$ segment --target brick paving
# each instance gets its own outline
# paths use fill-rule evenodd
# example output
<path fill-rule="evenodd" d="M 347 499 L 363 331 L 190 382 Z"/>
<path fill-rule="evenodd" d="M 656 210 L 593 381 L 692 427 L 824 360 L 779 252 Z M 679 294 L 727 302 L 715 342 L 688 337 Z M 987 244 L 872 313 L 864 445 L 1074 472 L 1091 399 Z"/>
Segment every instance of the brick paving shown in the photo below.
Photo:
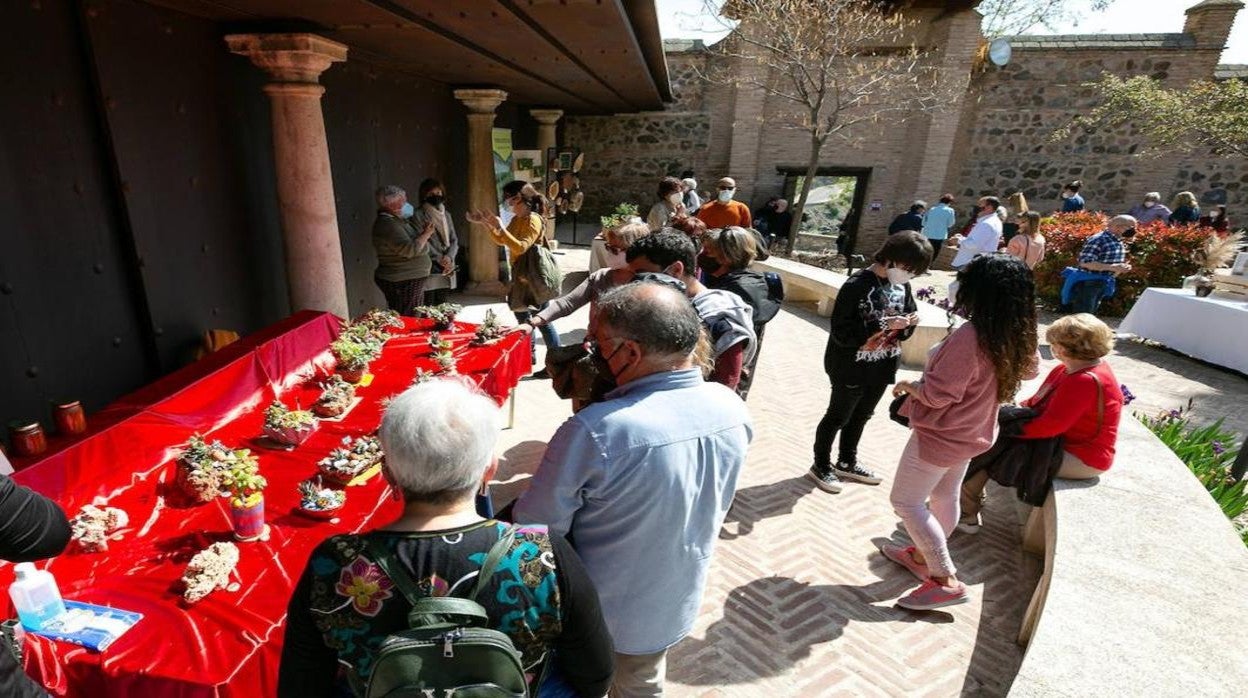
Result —
<path fill-rule="evenodd" d="M 759 366 L 759 375 L 749 401 L 756 432 L 734 506 L 721 532 L 698 622 L 692 634 L 673 649 L 669 659 L 668 686 L 671 696 L 1004 695 L 1021 661 L 1022 652 L 1015 642 L 1022 615 L 1039 573 L 1038 562 L 1020 552 L 1018 514 L 1008 493 L 991 491 L 984 529 L 978 536 L 956 536 L 952 554 L 972 592 L 972 602 L 943 612 L 913 613 L 896 608 L 892 602 L 915 584 L 909 574 L 881 558 L 874 547 L 880 539 L 905 537 L 888 503 L 888 486 L 908 432 L 887 419 L 885 400 L 864 434 L 860 458 L 886 476 L 881 487 L 848 484 L 841 495 L 825 494 L 804 477 L 810 462 L 810 441 L 828 400 L 828 385 L 821 366 L 827 323 L 808 307 L 789 307 L 770 324 Z M 499 506 L 519 495 L 540 460 L 547 438 L 572 412 L 545 381 L 523 380 L 518 388 L 515 426 L 504 432 L 495 498 Z M 556 324 L 566 342 L 580 339 L 588 316 L 584 310 Z M 465 320 L 475 320 L 489 306 L 504 314 L 504 306 L 466 298 Z M 570 249 L 560 260 L 566 268 L 584 268 L 585 250 Z"/>

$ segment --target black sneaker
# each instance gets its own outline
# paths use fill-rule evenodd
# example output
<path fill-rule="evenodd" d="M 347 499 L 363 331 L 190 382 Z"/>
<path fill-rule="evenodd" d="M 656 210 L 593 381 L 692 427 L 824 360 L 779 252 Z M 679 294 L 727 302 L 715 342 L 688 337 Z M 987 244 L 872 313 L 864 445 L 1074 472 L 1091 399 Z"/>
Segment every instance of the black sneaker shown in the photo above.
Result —
<path fill-rule="evenodd" d="M 531 378 L 534 380 L 543 380 L 550 379 L 549 371 L 545 368 L 542 369 L 531 374 Z"/>
<path fill-rule="evenodd" d="M 807 476 L 813 480 L 819 489 L 834 494 L 838 493 L 842 491 L 842 484 L 834 471 L 829 467 L 816 464 L 810 468 Z"/>
<path fill-rule="evenodd" d="M 854 463 L 848 463 L 838 462 L 833 467 L 834 472 L 840 479 L 854 481 L 869 485 L 877 485 L 881 483 L 882 478 L 874 473 Z"/>

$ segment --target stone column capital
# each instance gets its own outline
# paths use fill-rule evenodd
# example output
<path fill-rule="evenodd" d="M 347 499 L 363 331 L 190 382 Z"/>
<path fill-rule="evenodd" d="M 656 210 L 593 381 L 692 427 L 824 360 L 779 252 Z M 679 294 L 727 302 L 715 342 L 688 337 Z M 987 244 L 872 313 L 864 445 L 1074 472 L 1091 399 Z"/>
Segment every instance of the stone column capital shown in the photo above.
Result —
<path fill-rule="evenodd" d="M 467 107 L 471 114 L 486 114 L 493 115 L 497 107 L 508 98 L 508 94 L 505 90 L 495 89 L 466 88 L 453 90 L 453 96 Z"/>
<path fill-rule="evenodd" d="M 346 60 L 348 49 L 346 45 L 309 33 L 287 34 L 231 34 L 224 38 L 231 53 L 247 56 L 258 67 L 262 69 L 276 82 L 291 83 L 318 83 L 319 75 L 334 63 Z"/>
<path fill-rule="evenodd" d="M 555 125 L 564 114 L 564 111 L 559 109 L 531 109 L 529 112 L 533 119 L 542 125 Z"/>

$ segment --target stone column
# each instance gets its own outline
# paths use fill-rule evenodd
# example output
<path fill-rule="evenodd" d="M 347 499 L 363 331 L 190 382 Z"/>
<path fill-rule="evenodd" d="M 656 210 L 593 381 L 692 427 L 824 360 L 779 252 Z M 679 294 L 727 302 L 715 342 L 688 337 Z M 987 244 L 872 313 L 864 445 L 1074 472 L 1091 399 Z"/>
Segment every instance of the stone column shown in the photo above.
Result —
<path fill-rule="evenodd" d="M 563 115 L 563 110 L 553 109 L 531 109 L 530 114 L 539 125 L 537 143 L 537 148 L 541 150 L 543 159 L 547 158 L 547 149 L 557 147 L 557 124 Z"/>
<path fill-rule="evenodd" d="M 452 94 L 468 108 L 468 161 L 467 174 L 469 211 L 483 210 L 493 213 L 499 212 L 492 151 L 492 131 L 496 109 L 507 97 L 507 92 L 496 89 L 458 89 Z M 498 246 L 482 226 L 470 223 L 468 239 L 468 259 L 471 288 L 480 293 L 496 294 L 504 288 L 499 280 L 498 259 Z"/>
<path fill-rule="evenodd" d="M 271 82 L 262 88 L 270 98 L 279 213 L 284 234 L 288 284 L 292 310 L 324 310 L 348 319 L 349 309 L 326 134 L 320 100 L 326 89 L 318 83 L 319 75 L 334 63 L 346 60 L 347 46 L 312 34 L 242 34 L 225 36 L 230 52 L 246 56 L 269 75 Z"/>

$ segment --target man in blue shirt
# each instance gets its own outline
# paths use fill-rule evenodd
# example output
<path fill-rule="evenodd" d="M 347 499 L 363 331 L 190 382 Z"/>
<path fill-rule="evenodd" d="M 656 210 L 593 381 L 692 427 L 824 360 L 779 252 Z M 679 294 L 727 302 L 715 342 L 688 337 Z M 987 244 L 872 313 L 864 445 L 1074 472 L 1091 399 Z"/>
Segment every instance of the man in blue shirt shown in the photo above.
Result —
<path fill-rule="evenodd" d="M 610 696 L 662 696 L 666 650 L 690 633 L 698 613 L 713 545 L 736 491 L 737 481 L 753 431 L 745 404 L 725 386 L 704 381 L 692 358 L 702 325 L 690 301 L 678 291 L 658 283 L 640 282 L 613 289 L 597 300 L 594 333 L 599 367 L 614 376 L 618 388 L 570 418 L 556 431 L 529 488 L 514 505 L 515 521 L 546 523 L 554 533 L 569 535 L 598 591 L 605 618 L 615 644 L 616 671 Z"/>
<path fill-rule="evenodd" d="M 1078 260 L 1080 269 L 1091 273 L 1095 277 L 1075 282 L 1071 292 L 1071 310 L 1076 313 L 1087 312 L 1095 315 L 1102 299 L 1106 294 L 1108 281 L 1119 274 L 1131 270 L 1131 265 L 1125 262 L 1126 250 L 1122 240 L 1131 238 L 1135 233 L 1136 219 L 1127 215 L 1119 215 L 1110 220 L 1105 230 L 1087 239 L 1080 252 Z"/>
<path fill-rule="evenodd" d="M 952 206 L 954 199 L 953 194 L 946 193 L 940 199 L 939 203 L 924 214 L 922 224 L 922 233 L 931 243 L 933 250 L 933 262 L 939 254 L 947 239 L 949 231 L 956 223 L 956 213 Z"/>

